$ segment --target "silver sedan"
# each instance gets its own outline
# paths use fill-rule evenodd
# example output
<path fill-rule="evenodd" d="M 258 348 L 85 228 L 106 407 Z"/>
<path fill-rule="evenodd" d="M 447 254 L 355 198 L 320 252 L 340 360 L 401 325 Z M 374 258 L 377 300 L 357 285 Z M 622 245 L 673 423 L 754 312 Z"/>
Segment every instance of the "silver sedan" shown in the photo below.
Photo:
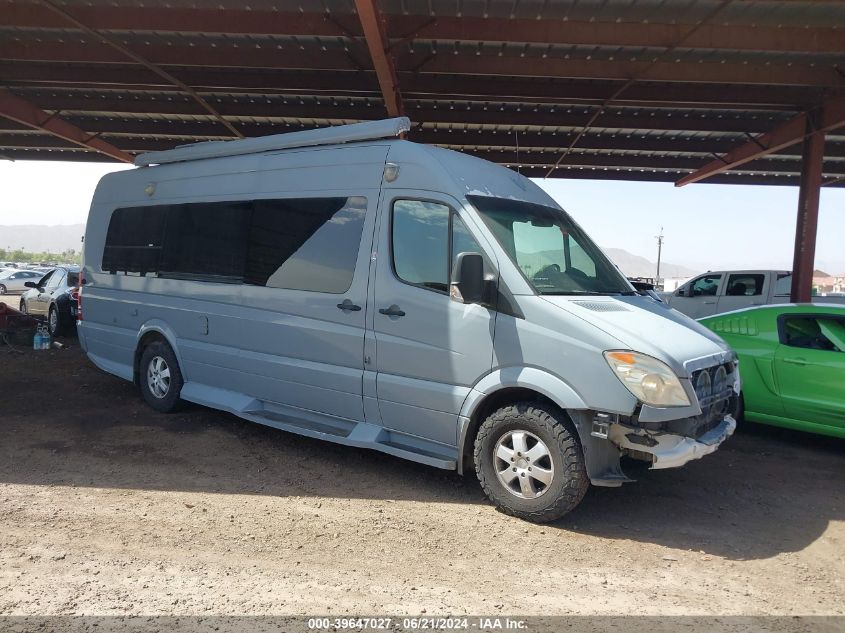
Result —
<path fill-rule="evenodd" d="M 26 291 L 25 283 L 29 281 L 36 281 L 42 277 L 43 273 L 30 270 L 8 269 L 0 272 L 0 295 L 4 295 L 8 293 Z"/>

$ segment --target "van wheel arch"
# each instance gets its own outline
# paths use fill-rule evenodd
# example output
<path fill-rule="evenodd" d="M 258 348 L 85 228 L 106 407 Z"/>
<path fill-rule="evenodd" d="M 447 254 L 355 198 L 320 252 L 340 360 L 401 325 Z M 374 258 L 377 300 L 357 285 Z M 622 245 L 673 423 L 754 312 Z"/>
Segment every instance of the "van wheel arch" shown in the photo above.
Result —
<path fill-rule="evenodd" d="M 458 469 L 459 474 L 465 474 L 465 472 L 474 472 L 474 446 L 479 429 L 488 416 L 500 408 L 522 401 L 542 402 L 559 410 L 570 420 L 575 427 L 575 423 L 566 411 L 548 397 L 534 390 L 523 387 L 507 387 L 493 392 L 486 396 L 474 410 L 462 439 Z"/>
<path fill-rule="evenodd" d="M 136 347 L 133 364 L 133 381 L 136 386 L 140 386 L 140 361 L 145 348 L 154 342 L 160 341 L 170 346 L 170 344 L 166 337 L 160 332 L 156 330 L 152 330 L 145 333 L 140 339 Z"/>

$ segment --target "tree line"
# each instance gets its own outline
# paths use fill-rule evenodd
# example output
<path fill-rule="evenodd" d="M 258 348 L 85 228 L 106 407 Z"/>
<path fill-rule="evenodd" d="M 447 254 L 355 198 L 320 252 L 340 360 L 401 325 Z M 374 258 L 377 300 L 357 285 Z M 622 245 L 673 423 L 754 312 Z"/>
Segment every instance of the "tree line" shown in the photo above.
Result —
<path fill-rule="evenodd" d="M 6 249 L 0 248 L 0 261 L 33 264 L 37 265 L 42 263 L 47 264 L 59 263 L 74 264 L 81 264 L 81 252 L 74 249 L 68 249 L 60 253 L 53 253 L 49 251 L 41 252 L 29 252 L 22 249 Z"/>

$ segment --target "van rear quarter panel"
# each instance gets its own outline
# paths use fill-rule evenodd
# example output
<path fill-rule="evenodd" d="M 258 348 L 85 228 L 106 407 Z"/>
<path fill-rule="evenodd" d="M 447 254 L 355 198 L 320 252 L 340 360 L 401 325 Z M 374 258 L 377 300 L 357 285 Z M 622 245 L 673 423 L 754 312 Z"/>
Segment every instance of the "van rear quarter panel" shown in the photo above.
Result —
<path fill-rule="evenodd" d="M 361 305 L 365 302 L 370 247 L 387 146 L 378 144 L 352 147 L 310 149 L 206 160 L 138 169 L 106 175 L 97 187 L 88 219 L 85 244 L 84 334 L 89 355 L 105 370 L 131 379 L 134 353 L 142 326 L 154 320 L 166 324 L 175 334 L 186 380 L 209 384 L 224 382 L 233 390 L 310 409 L 318 399 L 331 414 L 360 419 L 364 312 L 345 315 L 333 306 L 346 295 L 104 273 L 100 267 L 110 218 L 115 208 L 193 202 L 270 198 L 366 196 L 367 210 L 351 293 L 357 288 Z M 333 302 L 331 312 L 325 312 L 326 301 Z M 144 192 L 147 186 L 155 187 L 151 196 Z"/>

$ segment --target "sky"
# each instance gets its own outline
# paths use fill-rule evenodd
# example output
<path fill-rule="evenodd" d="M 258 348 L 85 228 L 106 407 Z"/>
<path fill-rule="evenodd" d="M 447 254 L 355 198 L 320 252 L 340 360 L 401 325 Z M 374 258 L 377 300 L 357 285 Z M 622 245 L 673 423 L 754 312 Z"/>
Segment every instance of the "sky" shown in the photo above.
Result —
<path fill-rule="evenodd" d="M 677 189 L 670 183 L 549 179 L 535 181 L 563 206 L 597 243 L 606 248 L 620 248 L 653 261 L 657 258 L 657 236 L 662 227 L 664 236 L 663 261 L 699 270 L 755 268 L 791 269 L 798 193 L 798 187 L 693 184 Z M 96 183 L 103 174 L 127 167 L 113 164 L 0 160 L 0 225 L 41 224 L 50 225 L 84 223 Z M 845 274 L 845 189 L 823 189 L 820 203 L 816 267 L 832 274 Z"/>

